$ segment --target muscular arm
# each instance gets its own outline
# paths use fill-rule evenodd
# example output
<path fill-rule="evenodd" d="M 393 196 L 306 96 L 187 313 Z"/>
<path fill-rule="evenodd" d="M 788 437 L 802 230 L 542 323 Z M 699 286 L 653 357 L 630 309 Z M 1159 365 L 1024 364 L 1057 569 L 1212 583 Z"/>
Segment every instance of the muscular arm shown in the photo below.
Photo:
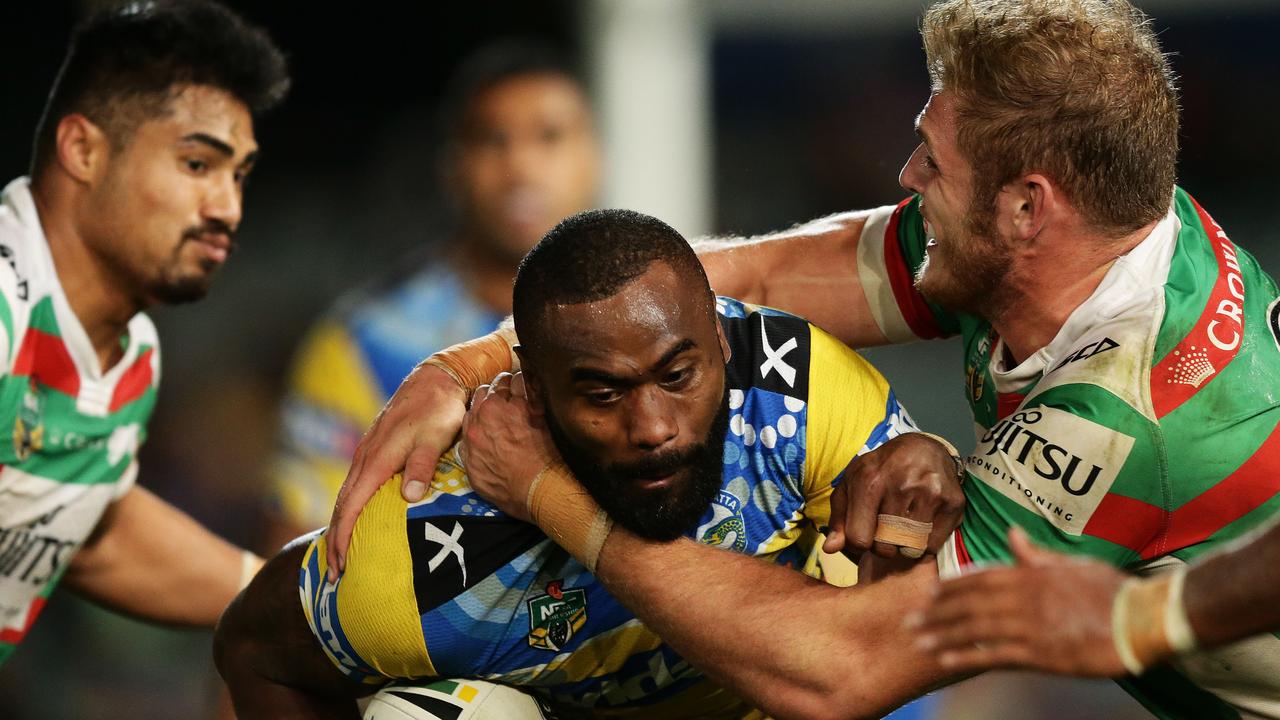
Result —
<path fill-rule="evenodd" d="M 214 640 L 214 658 L 219 671 L 230 689 L 237 716 L 243 720 L 258 718 L 342 719 L 359 717 L 353 698 L 372 692 L 374 688 L 348 680 L 325 655 L 307 624 L 298 598 L 298 571 L 308 543 L 301 539 L 287 547 L 271 560 L 227 610 L 218 625 Z"/>
<path fill-rule="evenodd" d="M 1019 565 L 986 570 L 943 583 L 937 596 L 919 620 L 924 627 L 923 644 L 938 648 L 940 662 L 950 668 L 971 671 L 1005 667 L 1032 669 L 1066 675 L 1119 677 L 1127 672 L 1117 652 L 1112 629 L 1116 596 L 1128 576 L 1100 561 L 1077 558 L 1035 547 L 1023 535 L 1010 536 Z M 1258 634 L 1280 630 L 1280 523 L 1248 542 L 1201 560 L 1188 570 L 1182 597 L 1191 627 L 1200 648 L 1212 648 Z M 1168 659 L 1171 653 L 1167 648 L 1150 662 Z M 1154 578 L 1140 581 L 1149 587 L 1158 580 Z M 1045 627 L 1059 628 L 1057 633 L 1043 633 Z"/>
<path fill-rule="evenodd" d="M 1220 554 L 1212 556 L 1193 566 L 1189 572 L 1184 591 L 1184 600 L 1190 622 L 1200 645 L 1213 647 L 1264 632 L 1280 630 L 1280 522 L 1252 541 Z"/>
<path fill-rule="evenodd" d="M 618 528 L 611 533 L 600 554 L 596 574 L 617 598 L 696 666 L 777 718 L 826 718 L 879 717 L 892 708 L 944 682 L 944 675 L 928 654 L 919 651 L 902 622 L 904 614 L 923 605 L 937 577 L 933 563 L 924 563 L 911 571 L 868 587 L 842 589 L 823 584 L 788 569 L 682 539 L 668 544 L 645 541 Z"/>
<path fill-rule="evenodd" d="M 804 317 L 855 348 L 886 344 L 888 340 L 873 319 L 861 285 L 857 265 L 857 250 L 866 212 L 848 212 L 812 221 L 781 232 L 749 239 L 731 238 L 712 238 L 693 242 L 715 291 L 747 302 L 775 307 Z"/>
<path fill-rule="evenodd" d="M 135 486 L 109 508 L 93 535 L 71 561 L 63 582 L 81 594 L 112 609 L 149 620 L 178 625 L 212 627 L 239 589 L 244 568 L 244 552 L 204 528 L 188 516 L 143 488 Z"/>

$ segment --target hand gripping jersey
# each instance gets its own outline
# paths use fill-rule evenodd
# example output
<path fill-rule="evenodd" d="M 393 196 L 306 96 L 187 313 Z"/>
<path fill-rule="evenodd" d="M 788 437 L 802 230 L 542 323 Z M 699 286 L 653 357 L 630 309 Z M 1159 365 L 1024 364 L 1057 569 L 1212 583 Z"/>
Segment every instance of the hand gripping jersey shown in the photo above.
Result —
<path fill-rule="evenodd" d="M 98 357 L 61 289 L 26 179 L 18 179 L 6 186 L 0 206 L 0 379 L 0 625 L 0 664 L 10 656 L 26 634 L 76 551 L 97 524 L 107 507 L 132 487 L 137 471 L 135 457 L 155 401 L 159 374 L 157 333 L 148 318 L 140 313 L 130 321 L 122 359 L 106 373 L 101 372 Z"/>
<path fill-rule="evenodd" d="M 311 527 L 327 523 L 337 491 L 346 475 L 358 439 L 400 383 L 421 359 L 450 345 L 488 333 L 496 327 L 502 318 L 478 303 L 460 278 L 444 263 L 434 263 L 378 294 L 355 293 L 344 299 L 330 315 L 316 324 L 300 347 L 291 372 L 289 394 L 283 406 L 281 431 L 282 447 L 272 472 L 273 489 L 284 516 L 300 527 Z"/>
<path fill-rule="evenodd" d="M 1074 311 L 1051 343 L 1012 368 L 1001 340 L 982 318 L 952 314 L 926 302 L 910 282 L 924 257 L 926 239 L 915 199 L 871 213 L 858 249 L 860 277 L 879 325 L 893 341 L 961 333 L 965 350 L 965 391 L 974 415 L 977 445 L 968 457 L 967 513 L 939 561 L 944 574 L 971 563 L 1009 560 L 1005 533 L 1014 523 L 1028 530 L 1038 543 L 1063 551 L 1089 555 L 1135 571 L 1149 572 L 1190 561 L 1237 538 L 1277 515 L 1280 505 L 1280 313 L 1276 285 L 1195 201 L 1179 188 L 1169 213 L 1143 242 L 1115 262 L 1093 295 Z M 1121 685 L 1162 718 L 1280 717 L 1280 639 L 1269 635 L 1127 679 Z"/>
<path fill-rule="evenodd" d="M 752 711 L 685 662 L 610 595 L 587 570 L 531 525 L 507 518 L 471 491 L 453 453 L 441 461 L 428 498 L 407 507 L 392 482 L 384 486 L 362 513 L 355 530 L 346 570 L 336 584 L 327 584 L 323 535 L 308 548 L 300 574 L 301 598 L 309 624 L 331 659 L 350 677 L 375 683 L 391 678 L 474 677 L 522 686 L 558 704 L 600 716 L 683 718 L 750 717 Z M 731 551 L 758 556 L 820 576 L 817 527 L 828 522 L 831 485 L 854 454 L 866 451 L 913 427 L 882 377 L 864 360 L 825 333 L 792 316 L 720 298 L 717 308 L 733 353 L 726 370 L 732 421 L 724 440 L 723 483 L 717 497 L 687 536 Z"/>

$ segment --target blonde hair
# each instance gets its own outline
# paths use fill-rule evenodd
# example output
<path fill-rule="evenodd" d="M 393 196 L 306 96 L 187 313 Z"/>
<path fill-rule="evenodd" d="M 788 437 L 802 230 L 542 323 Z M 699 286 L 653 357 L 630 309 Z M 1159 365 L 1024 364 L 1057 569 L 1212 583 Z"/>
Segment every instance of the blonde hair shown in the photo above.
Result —
<path fill-rule="evenodd" d="M 1023 174 L 1040 171 L 1053 180 L 1093 227 L 1109 235 L 1124 236 L 1167 213 L 1174 187 L 1179 123 L 1178 97 L 1174 76 L 1145 15 L 1124 0 L 944 0 L 926 11 L 921 30 L 934 93 L 945 89 L 956 98 L 958 148 L 975 169 L 974 210 L 989 218 L 999 189 Z"/>

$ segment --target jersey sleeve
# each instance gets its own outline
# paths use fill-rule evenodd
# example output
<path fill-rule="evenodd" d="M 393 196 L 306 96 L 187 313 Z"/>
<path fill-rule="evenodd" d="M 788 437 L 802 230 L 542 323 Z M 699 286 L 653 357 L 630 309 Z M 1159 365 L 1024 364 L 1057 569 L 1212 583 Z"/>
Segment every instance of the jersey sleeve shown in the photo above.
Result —
<path fill-rule="evenodd" d="M 959 318 L 928 301 L 914 288 L 913 279 L 925 260 L 927 239 L 919 209 L 919 200 L 915 196 L 895 206 L 885 206 L 871 211 L 864 224 L 857 251 L 857 270 L 860 282 L 876 323 L 890 341 L 896 343 L 950 336 L 959 332 Z"/>
<path fill-rule="evenodd" d="M 301 599 L 308 625 L 330 659 L 348 678 L 367 683 L 379 683 L 391 678 L 428 678 L 444 676 L 473 676 L 494 669 L 493 656 L 505 631 L 516 622 L 527 578 L 518 561 L 551 544 L 536 526 L 506 517 L 472 493 L 453 452 L 440 462 L 427 499 L 411 506 L 399 495 L 399 475 L 383 485 L 359 516 L 350 543 L 345 570 L 335 584 L 327 582 L 326 535 L 317 533 L 304 555 L 299 579 Z"/>
<path fill-rule="evenodd" d="M 301 346 L 290 376 L 288 393 L 281 412 L 281 442 L 272 469 L 272 491 L 285 518 L 303 528 L 327 523 L 334 497 L 346 475 L 357 442 L 382 405 L 383 397 L 356 342 L 341 324 L 326 319 L 318 324 Z"/>
<path fill-rule="evenodd" d="M 885 378 L 864 358 L 819 328 L 810 325 L 810 377 L 804 478 L 805 514 L 819 526 L 827 524 L 830 516 L 829 497 L 837 478 L 852 458 L 875 449 L 893 437 L 916 430 L 914 423 L 897 399 Z"/>
<path fill-rule="evenodd" d="M 395 677 L 429 677 L 437 675 L 427 653 L 414 598 L 413 583 L 413 563 L 405 533 L 405 503 L 398 495 L 399 480 L 386 483 L 361 512 L 351 540 L 346 568 L 335 584 L 327 581 L 326 536 L 318 532 L 305 552 L 300 577 L 300 592 L 306 621 L 327 655 L 342 672 L 354 680 L 375 684 Z"/>

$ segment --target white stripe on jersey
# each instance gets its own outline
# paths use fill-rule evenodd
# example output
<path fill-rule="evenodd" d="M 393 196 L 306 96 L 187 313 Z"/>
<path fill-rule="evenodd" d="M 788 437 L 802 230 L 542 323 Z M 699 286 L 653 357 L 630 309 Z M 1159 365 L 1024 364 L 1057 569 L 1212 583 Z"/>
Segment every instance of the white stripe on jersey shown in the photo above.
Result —
<path fill-rule="evenodd" d="M 858 245 L 857 264 L 859 278 L 874 320 L 891 343 L 899 343 L 915 341 L 921 339 L 913 333 L 897 303 L 890 281 L 885 259 L 885 232 L 889 221 L 897 206 L 878 207 L 871 211 L 866 218 Z"/>

